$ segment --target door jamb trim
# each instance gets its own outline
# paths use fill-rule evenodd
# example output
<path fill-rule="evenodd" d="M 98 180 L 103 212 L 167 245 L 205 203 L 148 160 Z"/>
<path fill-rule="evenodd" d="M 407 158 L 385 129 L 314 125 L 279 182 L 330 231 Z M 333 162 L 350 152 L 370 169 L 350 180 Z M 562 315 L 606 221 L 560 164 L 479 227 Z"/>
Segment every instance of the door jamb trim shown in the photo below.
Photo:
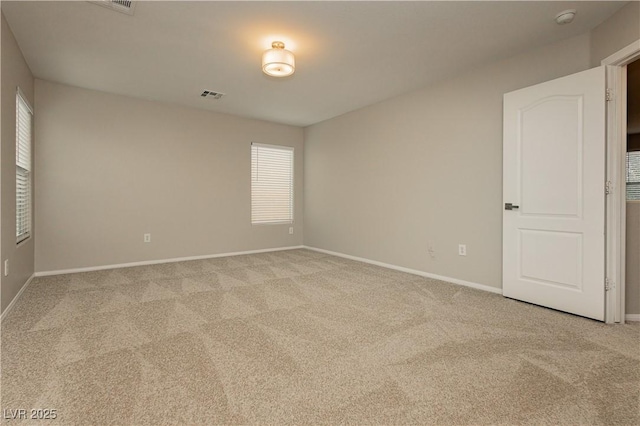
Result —
<path fill-rule="evenodd" d="M 611 89 L 614 95 L 613 100 L 607 103 L 606 129 L 606 166 L 607 180 L 613 183 L 613 191 L 606 197 L 606 277 L 616 284 L 611 290 L 606 292 L 605 321 L 609 323 L 625 323 L 625 291 L 626 287 L 625 278 L 626 210 L 626 101 L 626 65 L 640 58 L 640 39 L 600 61 L 607 68 L 606 77 L 607 89 Z"/>

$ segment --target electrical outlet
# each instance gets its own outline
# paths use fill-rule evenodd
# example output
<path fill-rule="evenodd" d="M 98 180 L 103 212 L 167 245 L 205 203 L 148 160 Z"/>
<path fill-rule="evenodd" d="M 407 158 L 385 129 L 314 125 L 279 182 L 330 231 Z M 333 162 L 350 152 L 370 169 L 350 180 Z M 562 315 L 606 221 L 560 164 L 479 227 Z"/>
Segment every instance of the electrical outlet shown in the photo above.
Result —
<path fill-rule="evenodd" d="M 461 256 L 465 256 L 467 255 L 467 251 L 466 246 L 467 245 L 461 244 L 459 246 L 458 254 Z"/>
<path fill-rule="evenodd" d="M 4 262 L 4 275 L 5 277 L 8 276 L 9 272 L 9 261 L 7 258 Z"/>
<path fill-rule="evenodd" d="M 294 229 L 293 227 L 289 227 L 289 233 L 290 235 L 294 234 Z"/>
<path fill-rule="evenodd" d="M 146 233 L 145 235 L 144 233 L 144 242 L 146 243 L 150 243 L 151 241 L 151 235 L 150 233 Z"/>

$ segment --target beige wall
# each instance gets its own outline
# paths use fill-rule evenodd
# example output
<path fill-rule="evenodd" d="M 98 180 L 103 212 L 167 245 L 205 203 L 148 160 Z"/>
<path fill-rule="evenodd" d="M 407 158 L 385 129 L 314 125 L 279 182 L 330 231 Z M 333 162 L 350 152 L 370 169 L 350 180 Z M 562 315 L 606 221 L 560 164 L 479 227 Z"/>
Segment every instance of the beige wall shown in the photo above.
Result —
<path fill-rule="evenodd" d="M 19 86 L 33 107 L 34 80 L 3 14 L 1 18 L 1 149 L 0 153 L 1 165 L 1 199 L 0 203 L 1 225 L 1 260 L 9 259 L 9 274 L 6 278 L 0 271 L 1 280 L 0 303 L 2 311 L 7 307 L 34 271 L 34 244 L 35 236 L 32 231 L 32 236 L 17 247 L 16 242 L 16 187 L 15 172 L 16 88 Z"/>
<path fill-rule="evenodd" d="M 620 9 L 613 15 L 602 23 L 591 32 L 591 66 L 599 66 L 602 60 L 607 57 L 632 43 L 640 38 L 640 1 L 631 1 L 627 5 Z"/>
<path fill-rule="evenodd" d="M 586 34 L 468 72 L 431 87 L 382 102 L 306 128 L 305 135 L 305 244 L 317 247 L 495 287 L 501 288 L 502 222 L 502 96 L 507 92 L 589 68 L 590 37 Z M 459 243 L 467 245 L 468 256 L 460 257 L 457 252 Z M 432 258 L 428 252 L 430 245 L 436 255 Z"/>
<path fill-rule="evenodd" d="M 640 314 L 640 284 L 640 253 L 640 202 L 627 202 L 627 230 L 626 253 L 626 293 L 625 302 L 627 314 Z"/>
<path fill-rule="evenodd" d="M 39 144 L 35 159 L 37 168 L 36 217 L 38 236 L 36 247 L 36 271 L 45 271 L 298 245 L 302 244 L 303 190 L 303 129 L 104 93 L 36 80 L 36 137 Z M 251 141 L 295 147 L 295 234 L 289 236 L 288 225 L 252 226 L 250 222 L 250 145 Z M 143 233 L 152 233 L 152 243 L 143 243 Z"/>

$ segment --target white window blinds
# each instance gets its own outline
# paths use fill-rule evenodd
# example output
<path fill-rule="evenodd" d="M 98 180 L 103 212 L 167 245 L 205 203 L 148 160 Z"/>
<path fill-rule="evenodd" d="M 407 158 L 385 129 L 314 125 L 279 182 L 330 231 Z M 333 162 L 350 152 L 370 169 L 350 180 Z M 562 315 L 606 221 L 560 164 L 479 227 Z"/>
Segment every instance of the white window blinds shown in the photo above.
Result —
<path fill-rule="evenodd" d="M 31 156 L 32 134 L 32 120 L 33 114 L 31 108 L 18 90 L 16 97 L 16 234 L 18 243 L 29 237 L 31 232 Z"/>
<path fill-rule="evenodd" d="M 268 145 L 252 143 L 251 150 L 251 212 L 252 224 L 293 223 L 293 172 L 294 151 L 292 147 Z"/>
<path fill-rule="evenodd" d="M 627 152 L 626 178 L 627 200 L 640 200 L 640 151 Z"/>

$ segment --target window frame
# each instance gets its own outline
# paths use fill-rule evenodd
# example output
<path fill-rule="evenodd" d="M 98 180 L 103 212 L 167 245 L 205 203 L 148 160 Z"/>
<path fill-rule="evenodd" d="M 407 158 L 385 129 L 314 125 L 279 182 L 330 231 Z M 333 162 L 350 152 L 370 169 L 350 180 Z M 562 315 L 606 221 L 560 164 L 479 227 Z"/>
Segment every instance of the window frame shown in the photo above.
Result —
<path fill-rule="evenodd" d="M 260 143 L 256 142 L 251 142 L 250 147 L 250 220 L 252 226 L 275 225 L 292 225 L 295 221 L 295 148 L 291 146 Z M 279 220 L 254 222 L 253 213 L 254 204 L 253 197 L 254 193 L 253 160 L 254 146 L 259 148 L 262 147 L 267 149 L 271 149 L 291 152 L 291 185 L 290 208 L 290 220 Z"/>
<path fill-rule="evenodd" d="M 23 91 L 18 86 L 16 89 L 16 123 L 15 127 L 16 135 L 15 145 L 16 153 L 15 157 L 16 195 L 16 213 L 15 217 L 16 223 L 16 245 L 18 246 L 30 239 L 32 235 L 33 215 L 32 204 L 33 206 L 33 187 L 32 183 L 33 179 L 33 151 L 34 111 Z M 19 115 L 20 111 L 21 103 L 26 107 L 30 116 L 30 123 L 28 146 L 28 169 L 19 163 L 20 129 L 20 119 Z M 18 234 L 20 222 L 18 210 L 18 180 L 20 174 L 27 177 L 27 204 L 28 214 L 25 232 Z"/>

